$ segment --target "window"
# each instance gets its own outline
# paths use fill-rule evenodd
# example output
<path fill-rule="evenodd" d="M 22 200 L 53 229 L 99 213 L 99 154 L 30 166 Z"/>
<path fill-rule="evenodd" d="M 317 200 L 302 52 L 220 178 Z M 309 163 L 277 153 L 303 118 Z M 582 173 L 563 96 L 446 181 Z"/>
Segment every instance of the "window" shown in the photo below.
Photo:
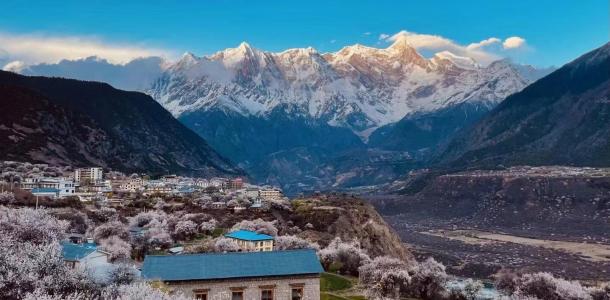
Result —
<path fill-rule="evenodd" d="M 303 288 L 301 287 L 297 287 L 299 288 L 292 288 L 292 293 L 291 299 L 294 300 L 302 300 L 303 298 Z"/>
<path fill-rule="evenodd" d="M 273 300 L 273 290 L 268 289 L 266 290 L 262 290 L 261 293 L 261 300 Z"/>
<path fill-rule="evenodd" d="M 231 300 L 243 300 L 243 291 L 233 291 L 232 294 L 232 296 Z"/>
<path fill-rule="evenodd" d="M 206 300 L 208 299 L 207 295 L 209 290 L 205 289 L 195 289 L 197 290 L 193 290 L 194 299 L 197 300 Z"/>

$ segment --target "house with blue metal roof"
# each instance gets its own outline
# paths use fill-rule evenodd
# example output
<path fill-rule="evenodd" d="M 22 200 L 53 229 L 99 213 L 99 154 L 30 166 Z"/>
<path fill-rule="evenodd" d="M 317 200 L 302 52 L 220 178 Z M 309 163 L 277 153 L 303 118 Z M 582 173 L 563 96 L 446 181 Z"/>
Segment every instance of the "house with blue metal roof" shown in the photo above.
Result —
<path fill-rule="evenodd" d="M 75 268 L 86 263 L 86 264 L 93 265 L 97 264 L 108 263 L 109 259 L 109 253 L 106 252 L 99 249 L 96 244 L 92 242 L 82 243 L 73 243 L 69 241 L 65 241 L 61 243 L 63 259 L 68 266 Z"/>
<path fill-rule="evenodd" d="M 224 235 L 226 237 L 235 240 L 240 247 L 240 251 L 249 252 L 256 251 L 254 252 L 263 251 L 272 251 L 274 244 L 274 237 L 268 235 L 246 230 L 237 230 Z"/>
<path fill-rule="evenodd" d="M 196 299 L 232 299 L 236 300 L 251 299 L 271 300 L 276 299 L 319 299 L 320 279 L 320 274 L 323 270 L 315 251 L 310 249 L 297 250 L 256 252 L 213 253 L 184 255 L 146 256 L 142 269 L 142 277 L 152 281 L 159 280 L 165 283 L 172 289 L 183 293 Z"/>
<path fill-rule="evenodd" d="M 60 191 L 59 189 L 53 188 L 34 188 L 30 191 L 34 196 L 45 197 L 55 198 L 59 197 Z"/>

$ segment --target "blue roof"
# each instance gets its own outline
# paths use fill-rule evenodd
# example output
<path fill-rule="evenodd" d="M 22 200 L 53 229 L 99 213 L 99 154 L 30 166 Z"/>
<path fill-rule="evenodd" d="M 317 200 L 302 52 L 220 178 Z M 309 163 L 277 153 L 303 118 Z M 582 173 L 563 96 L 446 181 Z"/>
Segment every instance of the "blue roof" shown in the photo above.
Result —
<path fill-rule="evenodd" d="M 299 250 L 256 252 L 246 252 L 181 255 L 151 256 L 146 256 L 142 269 L 142 277 L 151 280 L 173 281 L 194 280 L 205 280 L 238 278 L 316 274 L 324 272 L 315 251 L 310 249 Z"/>
<path fill-rule="evenodd" d="M 58 193 L 59 191 L 58 189 L 52 188 L 35 188 L 30 191 L 33 193 Z"/>
<path fill-rule="evenodd" d="M 62 253 L 64 260 L 77 261 L 85 257 L 95 251 L 96 251 L 97 247 L 95 243 L 91 243 L 75 244 L 67 241 L 62 243 Z"/>
<path fill-rule="evenodd" d="M 264 234 L 260 234 L 252 231 L 244 230 L 240 230 L 232 232 L 225 234 L 225 237 L 233 238 L 241 240 L 252 241 L 258 241 L 271 240 L 275 239 L 272 236 Z"/>

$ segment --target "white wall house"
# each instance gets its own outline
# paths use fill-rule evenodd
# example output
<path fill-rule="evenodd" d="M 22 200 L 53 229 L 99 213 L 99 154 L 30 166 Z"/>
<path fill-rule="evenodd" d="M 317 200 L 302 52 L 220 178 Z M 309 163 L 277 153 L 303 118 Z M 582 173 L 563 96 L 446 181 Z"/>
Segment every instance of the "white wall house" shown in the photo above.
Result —
<path fill-rule="evenodd" d="M 74 175 L 74 180 L 79 183 L 82 184 L 89 184 L 101 181 L 103 178 L 103 169 L 100 167 L 92 167 L 88 168 L 79 168 L 75 170 Z"/>
<path fill-rule="evenodd" d="M 50 193 L 50 190 L 55 190 L 56 197 L 64 197 L 71 196 L 75 195 L 75 185 L 74 181 L 68 178 L 64 177 L 39 177 L 35 178 L 26 178 L 21 184 L 21 188 L 27 190 L 38 193 L 38 196 L 51 196 L 49 195 L 43 195 L 44 191 Z"/>
<path fill-rule="evenodd" d="M 240 247 L 240 251 L 247 252 L 273 251 L 274 243 L 274 237 L 264 234 L 260 234 L 252 231 L 244 230 L 237 230 L 224 235 L 226 237 L 235 240 Z"/>

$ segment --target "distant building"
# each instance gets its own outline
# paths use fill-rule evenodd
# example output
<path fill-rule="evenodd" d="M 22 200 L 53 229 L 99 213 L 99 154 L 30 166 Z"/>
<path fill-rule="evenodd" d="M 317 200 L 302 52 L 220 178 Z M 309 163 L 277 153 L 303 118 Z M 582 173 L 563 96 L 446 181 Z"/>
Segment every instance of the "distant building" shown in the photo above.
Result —
<path fill-rule="evenodd" d="M 194 185 L 200 188 L 204 188 L 204 189 L 210 186 L 210 182 L 208 180 L 204 179 L 199 179 L 195 181 Z"/>
<path fill-rule="evenodd" d="M 109 253 L 102 251 L 98 249 L 96 244 L 91 241 L 84 243 L 79 244 L 73 243 L 69 241 L 64 241 L 66 242 L 62 242 L 62 253 L 65 264 L 72 268 L 75 268 L 86 264 L 91 266 L 104 264 L 108 263 L 109 259 Z"/>
<path fill-rule="evenodd" d="M 31 192 L 34 196 L 41 197 L 58 198 L 59 198 L 59 190 L 54 188 L 35 188 L 31 190 Z"/>
<path fill-rule="evenodd" d="M 258 188 L 247 188 L 245 191 L 245 196 L 252 199 L 258 198 L 260 196 L 260 192 Z"/>
<path fill-rule="evenodd" d="M 274 244 L 274 237 L 264 234 L 260 234 L 252 231 L 244 230 L 239 230 L 225 234 L 225 237 L 235 240 L 240 247 L 240 251 L 248 252 L 259 251 L 272 251 Z"/>
<path fill-rule="evenodd" d="M 95 183 L 101 181 L 103 178 L 103 169 L 100 167 L 92 167 L 88 168 L 79 168 L 75 170 L 74 176 L 74 180 L 82 185 L 87 185 Z"/>
<path fill-rule="evenodd" d="M 219 201 L 211 203 L 211 207 L 214 209 L 225 209 L 227 208 L 227 204 L 224 202 Z"/>
<path fill-rule="evenodd" d="M 73 180 L 63 177 L 52 178 L 48 177 L 39 177 L 37 178 L 26 178 L 21 184 L 21 188 L 27 190 L 31 190 L 33 194 L 35 189 L 38 196 L 44 196 L 40 193 L 51 193 L 51 190 L 57 190 L 53 191 L 56 195 L 52 197 L 64 197 L 71 196 L 75 194 L 75 184 Z"/>
<path fill-rule="evenodd" d="M 191 194 L 195 192 L 195 189 L 191 186 L 178 186 L 177 188 L 172 191 L 175 194 L 182 195 L 186 195 Z"/>
<path fill-rule="evenodd" d="M 176 175 L 164 175 L 166 176 L 162 176 L 161 181 L 167 184 L 176 184 L 179 182 L 180 178 Z"/>
<path fill-rule="evenodd" d="M 121 192 L 126 192 L 133 193 L 141 191 L 144 189 L 144 183 L 142 179 L 140 178 L 131 178 L 129 179 L 116 181 L 115 183 L 115 187 L 114 189 Z"/>
<path fill-rule="evenodd" d="M 105 181 L 101 181 L 93 184 L 94 185 L 89 186 L 87 190 L 92 192 L 101 193 L 108 193 L 112 192 L 112 187 L 110 179 Z"/>
<path fill-rule="evenodd" d="M 225 187 L 226 179 L 220 178 L 214 178 L 210 180 L 209 181 L 209 185 L 207 186 L 210 186 L 218 188 L 223 188 Z"/>
<path fill-rule="evenodd" d="M 281 199 L 282 195 L 282 191 L 276 188 L 264 188 L 259 191 L 260 195 L 260 197 L 266 200 L 277 200 Z"/>
<path fill-rule="evenodd" d="M 232 189 L 239 189 L 243 188 L 244 183 L 242 178 L 234 178 L 236 179 L 232 179 L 229 183 L 229 188 Z"/>
<path fill-rule="evenodd" d="M 147 194 L 168 194 L 172 193 L 172 188 L 168 186 L 160 185 L 151 185 L 146 187 L 145 192 Z"/>
<path fill-rule="evenodd" d="M 255 198 L 253 200 L 252 206 L 251 204 L 250 208 L 257 208 L 255 209 L 263 208 L 263 202 L 261 198 L 259 197 Z"/>
<path fill-rule="evenodd" d="M 146 256 L 142 268 L 142 277 L 148 280 L 161 280 L 173 291 L 183 293 L 188 297 L 196 299 L 210 300 L 214 299 L 231 300 L 257 299 L 266 300 L 280 299 L 303 300 L 320 300 L 320 274 L 324 271 L 314 250 L 292 250 L 288 251 L 254 252 L 250 253 L 200 254 L 184 255 Z"/>

